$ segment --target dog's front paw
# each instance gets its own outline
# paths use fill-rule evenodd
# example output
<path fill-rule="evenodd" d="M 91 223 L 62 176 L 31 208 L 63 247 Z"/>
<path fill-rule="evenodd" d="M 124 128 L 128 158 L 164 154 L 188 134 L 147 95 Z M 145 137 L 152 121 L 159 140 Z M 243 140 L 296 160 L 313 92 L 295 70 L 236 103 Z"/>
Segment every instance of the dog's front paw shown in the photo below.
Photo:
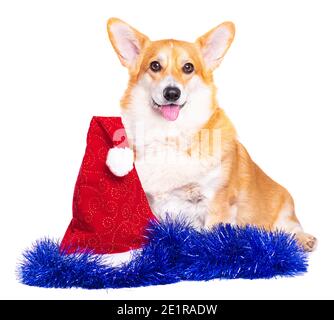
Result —
<path fill-rule="evenodd" d="M 107 157 L 106 164 L 112 173 L 117 176 L 121 177 L 126 175 L 133 169 L 134 157 L 133 151 L 129 148 L 120 148 L 117 147 L 109 149 Z"/>
<path fill-rule="evenodd" d="M 192 203 L 197 203 L 203 200 L 203 194 L 202 194 L 200 186 L 196 183 L 192 183 L 185 185 L 182 189 L 184 192 L 186 200 Z"/>

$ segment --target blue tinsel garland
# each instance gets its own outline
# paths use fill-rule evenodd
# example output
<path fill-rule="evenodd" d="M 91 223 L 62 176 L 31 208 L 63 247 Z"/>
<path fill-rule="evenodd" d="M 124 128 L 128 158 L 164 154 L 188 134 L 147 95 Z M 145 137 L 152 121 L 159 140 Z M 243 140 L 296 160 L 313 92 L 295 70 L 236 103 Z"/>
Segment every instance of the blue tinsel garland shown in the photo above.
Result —
<path fill-rule="evenodd" d="M 78 287 L 91 289 L 104 288 L 122 288 L 174 283 L 184 280 L 202 280 L 243 278 L 247 279 L 268 278 L 279 276 L 293 276 L 306 272 L 307 268 L 307 255 L 298 245 L 294 237 L 280 231 L 268 232 L 258 228 L 249 226 L 241 228 L 228 225 L 219 225 L 212 230 L 199 232 L 192 228 L 184 221 L 172 221 L 168 219 L 162 223 L 152 222 L 148 229 L 148 244 L 139 252 L 135 253 L 130 262 L 115 267 L 103 265 L 101 256 L 86 253 L 67 255 L 60 252 L 58 243 L 48 239 L 38 241 L 32 248 L 24 253 L 24 258 L 18 269 L 18 275 L 21 282 L 30 286 L 65 288 Z"/>

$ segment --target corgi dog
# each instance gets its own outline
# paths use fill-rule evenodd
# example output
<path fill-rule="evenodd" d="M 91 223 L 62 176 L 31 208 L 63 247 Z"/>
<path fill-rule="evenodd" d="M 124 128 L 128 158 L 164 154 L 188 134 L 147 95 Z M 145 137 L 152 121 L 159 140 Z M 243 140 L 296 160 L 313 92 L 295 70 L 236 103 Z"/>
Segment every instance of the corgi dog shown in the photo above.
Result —
<path fill-rule="evenodd" d="M 153 212 L 157 217 L 163 219 L 167 214 L 173 218 L 181 214 L 186 216 L 190 223 L 197 228 L 209 228 L 219 223 L 226 223 L 240 225 L 255 225 L 269 230 L 280 229 L 294 234 L 302 247 L 308 251 L 314 250 L 317 242 L 315 237 L 304 232 L 295 212 L 293 199 L 286 189 L 274 181 L 255 164 L 243 145 L 238 141 L 235 128 L 224 112 L 218 105 L 216 97 L 216 88 L 213 78 L 213 71 L 218 67 L 234 38 L 235 28 L 233 22 L 224 22 L 197 39 L 194 43 L 170 39 L 153 41 L 128 24 L 117 18 L 110 18 L 107 25 L 110 41 L 122 64 L 129 71 L 129 83 L 121 102 L 122 117 L 130 145 L 135 154 L 135 163 L 137 171 Z"/>

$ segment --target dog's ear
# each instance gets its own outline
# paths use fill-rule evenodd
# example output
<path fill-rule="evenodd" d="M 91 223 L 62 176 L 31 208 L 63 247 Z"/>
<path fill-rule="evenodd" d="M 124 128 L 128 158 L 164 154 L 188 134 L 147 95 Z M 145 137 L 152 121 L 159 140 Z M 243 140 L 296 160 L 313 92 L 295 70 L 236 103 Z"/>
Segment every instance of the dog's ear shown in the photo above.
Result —
<path fill-rule="evenodd" d="M 199 47 L 202 53 L 203 59 L 206 66 L 209 70 L 213 70 L 218 67 L 223 57 L 230 46 L 234 38 L 235 30 L 234 24 L 231 22 L 224 22 L 197 39 L 196 43 Z"/>
<path fill-rule="evenodd" d="M 150 42 L 149 38 L 144 35 L 123 21 L 117 18 L 110 18 L 107 23 L 107 27 L 109 38 L 113 47 L 117 54 L 122 64 L 130 70 L 135 68 L 141 53 L 144 47 Z"/>

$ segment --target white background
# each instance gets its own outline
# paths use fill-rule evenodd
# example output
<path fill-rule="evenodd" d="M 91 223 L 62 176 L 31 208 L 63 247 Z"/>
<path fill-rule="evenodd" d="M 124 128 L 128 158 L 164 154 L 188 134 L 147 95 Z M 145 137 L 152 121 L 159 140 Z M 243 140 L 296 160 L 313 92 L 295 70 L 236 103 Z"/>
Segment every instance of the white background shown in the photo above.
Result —
<path fill-rule="evenodd" d="M 333 39 L 334 25 L 332 1 L 224 1 L 220 0 L 184 1 L 176 0 L 142 1 L 17 1 L 1 1 L 0 8 L 0 200 L 1 227 L 0 298 L 62 298 L 133 299 L 156 298 L 228 299 L 239 298 L 334 298 L 333 290 L 334 154 L 333 147 L 334 123 L 334 50 Z M 153 39 L 172 37 L 191 41 L 224 20 L 234 21 L 236 25 L 236 38 L 222 65 L 216 72 L 219 100 L 238 130 L 240 139 L 258 164 L 275 179 L 288 188 L 295 198 L 297 213 L 306 230 L 319 238 L 319 249 L 311 255 L 309 272 L 304 276 L 271 280 L 236 280 L 190 283 L 134 289 L 88 291 L 79 289 L 63 290 L 32 288 L 16 283 L 15 268 L 21 252 L 35 240 L 44 236 L 61 238 L 70 220 L 72 194 L 85 146 L 85 139 L 90 119 L 93 115 L 115 115 L 118 111 L 119 100 L 126 86 L 127 72 L 120 64 L 110 45 L 106 30 L 106 20 L 112 16 L 122 18 Z"/>

